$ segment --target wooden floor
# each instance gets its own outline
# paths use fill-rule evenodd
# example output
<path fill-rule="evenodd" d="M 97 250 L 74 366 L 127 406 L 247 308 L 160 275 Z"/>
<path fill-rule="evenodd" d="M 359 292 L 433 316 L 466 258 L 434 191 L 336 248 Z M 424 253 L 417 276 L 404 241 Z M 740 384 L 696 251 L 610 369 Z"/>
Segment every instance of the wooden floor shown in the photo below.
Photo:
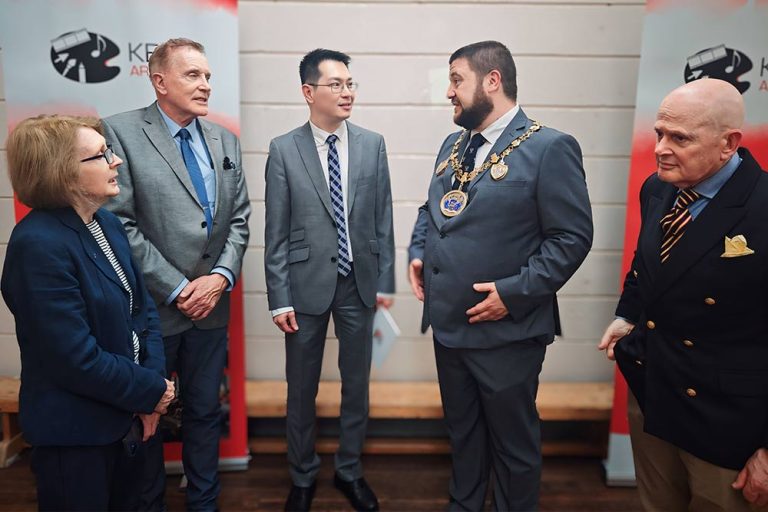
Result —
<path fill-rule="evenodd" d="M 365 457 L 366 478 L 377 493 L 382 511 L 437 511 L 445 509 L 450 466 L 449 456 L 439 455 L 379 455 Z M 545 511 L 610 511 L 614 512 L 637 511 L 639 507 L 635 489 L 609 488 L 604 485 L 600 460 L 580 458 L 545 458 L 541 494 L 540 510 Z M 258 455 L 252 460 L 246 472 L 222 473 L 222 491 L 220 506 L 222 511 L 281 511 L 290 484 L 285 459 L 283 455 Z M 0 511 L 22 512 L 36 510 L 34 480 L 29 468 L 29 450 L 9 468 L 0 469 Z M 344 498 L 332 487 L 331 480 L 333 475 L 332 458 L 325 456 L 323 460 L 313 511 L 340 511 L 351 510 Z M 183 510 L 183 492 L 178 489 L 179 477 L 169 477 L 167 499 L 170 511 Z"/>

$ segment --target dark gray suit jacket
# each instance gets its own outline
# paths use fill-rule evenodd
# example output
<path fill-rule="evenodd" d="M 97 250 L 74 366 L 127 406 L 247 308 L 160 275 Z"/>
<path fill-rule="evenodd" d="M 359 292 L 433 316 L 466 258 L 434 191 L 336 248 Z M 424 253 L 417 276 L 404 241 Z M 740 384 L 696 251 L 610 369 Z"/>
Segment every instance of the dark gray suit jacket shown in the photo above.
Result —
<path fill-rule="evenodd" d="M 163 336 L 169 336 L 191 328 L 193 323 L 173 305 L 164 305 L 165 301 L 185 277 L 190 280 L 209 273 L 215 267 L 225 267 L 236 277 L 240 274 L 243 256 L 249 237 L 248 218 L 250 214 L 250 205 L 241 164 L 241 153 L 239 139 L 227 129 L 201 119 L 205 141 L 214 164 L 216 176 L 216 208 L 210 238 L 204 223 L 205 217 L 182 157 L 155 103 L 148 107 L 111 116 L 103 120 L 106 141 L 124 161 L 119 170 L 120 194 L 105 206 L 121 219 L 128 235 L 134 256 L 144 273 L 148 288 L 157 304 L 160 315 Z M 193 324 L 203 329 L 223 327 L 229 320 L 229 293 L 225 293 L 208 317 Z M 224 169 L 223 162 L 226 157 L 234 164 L 234 168 Z"/>
<path fill-rule="evenodd" d="M 452 218 L 445 217 L 440 211 L 440 199 L 451 187 L 452 172 L 450 167 L 440 176 L 432 176 L 427 202 L 420 208 L 409 249 L 409 259 L 419 258 L 424 261 L 425 298 L 422 331 L 431 325 L 436 339 L 447 347 L 486 348 L 543 335 L 550 342 L 555 334 L 555 293 L 577 270 L 591 247 L 593 230 L 590 206 L 579 145 L 572 136 L 545 127 L 535 133 L 504 159 L 510 170 L 502 180 L 494 181 L 487 170 L 480 174 L 466 187 L 470 200 L 464 211 Z M 510 314 L 501 320 L 469 324 L 466 311 L 488 295 L 473 291 L 472 283 L 493 281 Z M 488 154 L 498 154 L 533 124 L 520 109 Z M 447 159 L 458 136 L 458 131 L 447 138 L 440 150 L 435 166 Z M 459 150 L 460 155 L 470 138 L 465 137 Z"/>
<path fill-rule="evenodd" d="M 323 172 L 310 125 L 306 124 L 271 141 L 266 169 L 265 267 L 270 310 L 291 306 L 298 312 L 315 315 L 325 312 L 333 299 L 338 275 L 336 259 L 338 252 L 337 235 L 330 198 L 329 187 Z M 347 204 L 349 222 L 348 231 L 352 244 L 354 274 L 360 298 L 368 307 L 375 304 L 377 292 L 394 293 L 394 242 L 390 180 L 384 138 L 380 135 L 347 122 L 349 152 Z"/>

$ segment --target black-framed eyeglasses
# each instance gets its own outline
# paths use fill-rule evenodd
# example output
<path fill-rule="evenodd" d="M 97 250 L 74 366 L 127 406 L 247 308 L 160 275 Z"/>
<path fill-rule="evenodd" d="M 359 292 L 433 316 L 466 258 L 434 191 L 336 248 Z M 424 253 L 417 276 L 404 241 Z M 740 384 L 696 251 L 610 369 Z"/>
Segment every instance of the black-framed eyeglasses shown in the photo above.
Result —
<path fill-rule="evenodd" d="M 111 148 L 111 145 L 107 145 L 106 149 L 103 153 L 86 158 L 79 161 L 82 163 L 103 158 L 104 158 L 109 165 L 113 164 L 114 158 L 114 153 Z"/>
<path fill-rule="evenodd" d="M 332 93 L 337 94 L 341 93 L 344 87 L 345 87 L 351 92 L 355 91 L 359 86 L 358 82 L 349 82 L 345 83 L 333 82 L 334 83 L 327 84 L 307 83 L 307 85 L 316 86 L 322 86 L 329 87 Z"/>

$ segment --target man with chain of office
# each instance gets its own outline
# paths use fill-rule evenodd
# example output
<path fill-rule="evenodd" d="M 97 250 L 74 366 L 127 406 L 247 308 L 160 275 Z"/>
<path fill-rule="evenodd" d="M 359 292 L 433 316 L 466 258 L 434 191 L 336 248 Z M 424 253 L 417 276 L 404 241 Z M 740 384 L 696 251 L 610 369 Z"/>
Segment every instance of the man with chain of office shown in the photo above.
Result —
<path fill-rule="evenodd" d="M 516 68 L 509 50 L 499 42 L 485 41 L 460 48 L 450 58 L 448 97 L 454 106 L 454 122 L 465 129 L 447 137 L 439 152 L 426 203 L 420 208 L 409 249 L 409 278 L 416 297 L 424 302 L 422 332 L 431 325 L 442 401 L 451 445 L 453 466 L 450 487 L 450 510 L 482 510 L 491 471 L 493 470 L 493 505 L 496 510 L 536 510 L 541 470 L 540 428 L 535 403 L 538 379 L 547 345 L 552 342 L 559 326 L 555 293 L 577 270 L 591 247 L 593 228 L 580 148 L 575 139 L 528 118 L 517 103 Z"/>

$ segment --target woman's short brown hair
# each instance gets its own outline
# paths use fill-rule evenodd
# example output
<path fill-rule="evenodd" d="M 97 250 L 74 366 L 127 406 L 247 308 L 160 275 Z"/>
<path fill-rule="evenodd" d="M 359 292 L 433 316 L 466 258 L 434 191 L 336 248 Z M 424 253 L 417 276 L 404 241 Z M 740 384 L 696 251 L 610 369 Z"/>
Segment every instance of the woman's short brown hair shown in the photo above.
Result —
<path fill-rule="evenodd" d="M 19 123 L 11 133 L 6 144 L 9 175 L 13 189 L 19 201 L 31 208 L 53 209 L 72 205 L 76 196 L 76 185 L 78 181 L 79 163 L 76 143 L 78 128 L 89 128 L 103 134 L 100 122 L 97 118 L 56 115 L 41 115 L 26 119 Z"/>

